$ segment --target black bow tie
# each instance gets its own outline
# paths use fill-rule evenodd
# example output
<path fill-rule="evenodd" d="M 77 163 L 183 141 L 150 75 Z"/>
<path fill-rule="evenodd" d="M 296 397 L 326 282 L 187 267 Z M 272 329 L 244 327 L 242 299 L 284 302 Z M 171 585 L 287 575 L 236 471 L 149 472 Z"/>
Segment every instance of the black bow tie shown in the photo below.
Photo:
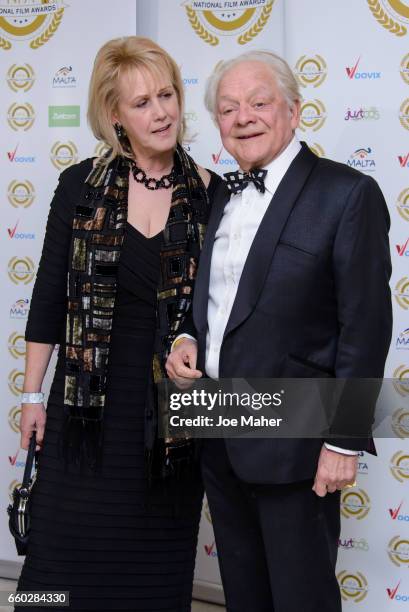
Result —
<path fill-rule="evenodd" d="M 228 189 L 232 194 L 240 193 L 242 191 L 247 187 L 250 182 L 253 182 L 258 191 L 263 194 L 265 191 L 265 178 L 267 174 L 267 170 L 263 169 L 253 169 L 248 172 L 244 172 L 239 171 L 226 173 L 223 175 Z"/>

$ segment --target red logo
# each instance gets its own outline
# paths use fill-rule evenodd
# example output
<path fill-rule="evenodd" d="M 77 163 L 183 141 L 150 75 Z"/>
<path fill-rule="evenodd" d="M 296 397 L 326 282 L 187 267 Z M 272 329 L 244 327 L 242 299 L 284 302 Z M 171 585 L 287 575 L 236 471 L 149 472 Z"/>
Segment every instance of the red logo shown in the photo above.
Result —
<path fill-rule="evenodd" d="M 346 67 L 346 71 L 349 78 L 349 79 L 353 79 L 356 73 L 361 57 L 359 57 L 354 67 Z"/>
<path fill-rule="evenodd" d="M 390 588 L 385 589 L 387 590 L 388 597 L 392 600 L 394 599 L 397 593 L 400 584 L 400 580 L 398 584 L 394 589 L 388 589 Z"/>
<path fill-rule="evenodd" d="M 13 162 L 19 145 L 18 143 L 14 151 L 10 152 L 7 153 L 9 161 L 12 162 Z"/>
<path fill-rule="evenodd" d="M 9 456 L 8 458 L 11 465 L 14 466 L 16 462 L 19 451 L 19 449 L 18 449 L 14 456 Z"/>
<path fill-rule="evenodd" d="M 403 503 L 403 500 L 398 507 L 399 508 L 393 509 L 389 509 L 390 517 L 391 515 L 392 520 L 396 520 L 396 519 L 398 516 Z"/>
<path fill-rule="evenodd" d="M 399 256 L 403 256 L 405 254 L 406 250 L 406 248 L 409 242 L 409 237 L 403 245 L 395 245 Z"/>
<path fill-rule="evenodd" d="M 215 545 L 215 542 L 213 542 L 213 544 L 211 546 L 205 545 L 204 546 L 206 553 L 209 557 L 212 553 Z"/>
<path fill-rule="evenodd" d="M 405 156 L 398 156 L 398 159 L 401 167 L 406 167 L 409 163 L 409 153 Z"/>
<path fill-rule="evenodd" d="M 8 228 L 7 230 L 10 238 L 13 238 L 15 234 L 19 221 L 17 221 L 17 222 L 13 229 Z"/>
<path fill-rule="evenodd" d="M 214 154 L 214 153 L 212 154 L 213 162 L 216 164 L 218 164 L 221 156 L 221 154 L 223 150 L 223 146 L 222 146 L 219 152 L 220 153 Z"/>

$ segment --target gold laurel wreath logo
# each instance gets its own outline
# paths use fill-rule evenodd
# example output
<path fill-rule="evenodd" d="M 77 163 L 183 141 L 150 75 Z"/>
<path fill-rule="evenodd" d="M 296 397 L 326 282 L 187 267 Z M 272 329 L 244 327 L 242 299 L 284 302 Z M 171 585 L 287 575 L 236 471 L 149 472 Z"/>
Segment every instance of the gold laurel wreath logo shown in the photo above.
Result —
<path fill-rule="evenodd" d="M 406 310 L 409 310 L 409 278 L 405 276 L 400 279 L 397 283 L 395 287 L 395 298 L 400 307 Z"/>
<path fill-rule="evenodd" d="M 409 410 L 404 408 L 400 408 L 394 412 L 391 419 L 391 427 L 396 436 L 402 439 L 409 438 Z"/>
<path fill-rule="evenodd" d="M 11 43 L 2 37 L 0 37 L 0 48 L 4 48 L 2 49 L 7 50 L 11 49 L 12 46 Z"/>
<path fill-rule="evenodd" d="M 344 489 L 341 494 L 341 514 L 346 518 L 354 518 L 360 520 L 364 519 L 368 515 L 371 506 L 369 497 L 363 489 Z"/>
<path fill-rule="evenodd" d="M 20 433 L 20 425 L 21 411 L 21 407 L 19 406 L 13 406 L 11 410 L 9 411 L 8 420 L 9 425 L 12 430 L 16 433 Z"/>
<path fill-rule="evenodd" d="M 301 106 L 301 118 L 299 126 L 299 130 L 305 131 L 309 129 L 313 131 L 318 131 L 323 125 L 327 118 L 325 106 L 320 100 L 316 99 L 312 100 L 304 100 Z"/>
<path fill-rule="evenodd" d="M 295 75 L 300 85 L 304 87 L 311 85 L 315 88 L 320 86 L 325 81 L 327 74 L 327 65 L 324 58 L 320 55 L 310 56 L 303 55 L 299 58 L 295 66 Z M 305 72 L 304 71 L 307 64 L 315 66 L 316 71 L 311 73 Z"/>
<path fill-rule="evenodd" d="M 7 193 L 10 204 L 16 208 L 20 206 L 26 208 L 30 206 L 33 202 L 35 198 L 35 190 L 33 184 L 27 180 L 24 181 L 12 180 L 8 187 Z"/>
<path fill-rule="evenodd" d="M 397 204 L 396 203 L 398 213 L 405 221 L 409 221 L 409 188 L 406 188 L 399 194 Z"/>
<path fill-rule="evenodd" d="M 21 333 L 16 332 L 12 332 L 8 339 L 8 349 L 11 355 L 16 359 L 21 357 L 25 357 L 26 353 L 26 345 L 24 337 Z"/>
<path fill-rule="evenodd" d="M 409 479 L 409 455 L 401 451 L 398 451 L 392 456 L 389 467 L 392 474 L 395 479 L 402 483 Z"/>
<path fill-rule="evenodd" d="M 407 98 L 401 105 L 399 119 L 401 124 L 405 129 L 409 130 L 409 98 Z"/>
<path fill-rule="evenodd" d="M 196 14 L 196 11 L 187 5 L 185 8 L 191 26 L 198 36 L 204 40 L 207 43 L 213 46 L 219 45 L 219 39 L 206 30 L 200 21 Z"/>
<path fill-rule="evenodd" d="M 401 37 L 407 34 L 407 28 L 397 22 L 386 13 L 381 6 L 380 2 L 377 0 L 367 0 L 369 8 L 372 13 L 381 26 L 397 36 Z"/>
<path fill-rule="evenodd" d="M 60 24 L 64 14 L 64 8 L 60 8 L 62 9 L 57 10 L 52 19 L 50 24 L 42 34 L 31 41 L 30 46 L 33 49 L 37 49 L 43 45 L 50 40 L 50 39 L 54 34 L 58 28 Z"/>
<path fill-rule="evenodd" d="M 401 64 L 401 68 L 400 72 L 401 76 L 405 83 L 409 84 L 409 53 L 403 57 Z"/>
<path fill-rule="evenodd" d="M 21 90 L 24 91 L 29 91 L 32 87 L 34 83 L 35 77 L 33 68 L 27 63 L 21 65 L 13 64 L 9 69 L 7 75 L 7 84 L 13 91 L 17 92 Z"/>
<path fill-rule="evenodd" d="M 14 369 L 9 373 L 8 380 L 8 385 L 11 392 L 16 396 L 20 396 L 23 391 L 24 372 Z"/>
<path fill-rule="evenodd" d="M 398 535 L 393 537 L 390 541 L 388 545 L 388 555 L 390 559 L 393 563 L 399 567 L 403 565 L 404 566 L 409 564 L 409 541 L 402 538 Z"/>
<path fill-rule="evenodd" d="M 409 367 L 405 364 L 401 364 L 394 370 L 393 375 L 393 385 L 395 389 L 400 395 L 404 397 L 409 395 Z"/>
<path fill-rule="evenodd" d="M 313 153 L 319 157 L 323 157 L 325 156 L 325 152 L 322 146 L 317 143 L 312 143 L 314 144 L 308 144 L 309 148 Z"/>
<path fill-rule="evenodd" d="M 361 572 L 351 573 L 344 570 L 338 573 L 337 578 L 340 588 L 341 596 L 344 601 L 349 601 L 360 602 L 366 597 L 368 590 L 368 583 L 366 577 Z"/>
<path fill-rule="evenodd" d="M 265 26 L 270 16 L 274 2 L 276 0 L 272 0 L 266 4 L 262 10 L 261 14 L 256 23 L 245 32 L 238 37 L 237 42 L 241 45 L 243 45 L 250 41 L 260 33 Z"/>

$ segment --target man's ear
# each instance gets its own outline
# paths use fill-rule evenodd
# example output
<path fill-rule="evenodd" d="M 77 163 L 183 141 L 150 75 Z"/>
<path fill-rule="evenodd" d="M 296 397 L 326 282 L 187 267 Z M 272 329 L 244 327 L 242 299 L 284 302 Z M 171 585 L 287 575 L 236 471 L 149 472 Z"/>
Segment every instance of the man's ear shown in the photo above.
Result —
<path fill-rule="evenodd" d="M 300 121 L 300 119 L 301 101 L 298 99 L 294 101 L 290 107 L 289 111 L 291 120 L 291 126 L 294 131 L 298 126 Z"/>

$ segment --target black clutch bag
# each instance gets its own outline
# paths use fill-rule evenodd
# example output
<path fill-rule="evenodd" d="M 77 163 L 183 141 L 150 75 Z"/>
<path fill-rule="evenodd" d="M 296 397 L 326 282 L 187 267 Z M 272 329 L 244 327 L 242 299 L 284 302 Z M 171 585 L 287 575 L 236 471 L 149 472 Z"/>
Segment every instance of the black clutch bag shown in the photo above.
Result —
<path fill-rule="evenodd" d="M 34 462 L 37 469 L 37 462 L 35 449 L 36 447 L 36 436 L 34 432 L 30 440 L 26 461 L 22 484 L 14 489 L 13 494 L 13 503 L 8 506 L 7 510 L 9 517 L 9 528 L 11 533 L 14 538 L 18 555 L 26 555 L 30 529 L 30 495 L 35 479 L 35 474 L 31 476 L 33 465 Z"/>

